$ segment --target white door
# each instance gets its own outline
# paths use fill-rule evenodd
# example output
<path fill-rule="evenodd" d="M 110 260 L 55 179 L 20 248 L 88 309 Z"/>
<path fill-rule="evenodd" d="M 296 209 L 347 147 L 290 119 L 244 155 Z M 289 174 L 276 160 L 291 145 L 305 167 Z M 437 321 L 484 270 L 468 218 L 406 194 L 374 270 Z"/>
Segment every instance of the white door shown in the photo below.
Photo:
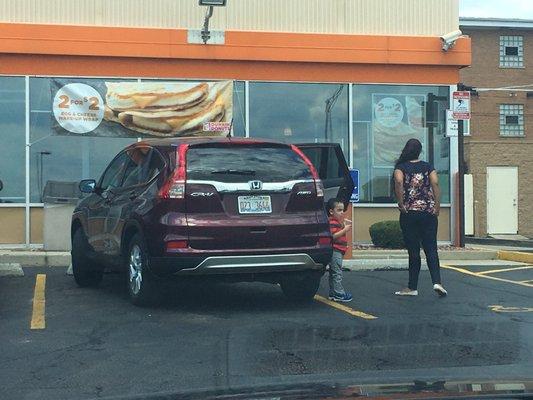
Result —
<path fill-rule="evenodd" d="M 517 234 L 518 230 L 518 167 L 487 167 L 487 230 L 489 234 Z"/>

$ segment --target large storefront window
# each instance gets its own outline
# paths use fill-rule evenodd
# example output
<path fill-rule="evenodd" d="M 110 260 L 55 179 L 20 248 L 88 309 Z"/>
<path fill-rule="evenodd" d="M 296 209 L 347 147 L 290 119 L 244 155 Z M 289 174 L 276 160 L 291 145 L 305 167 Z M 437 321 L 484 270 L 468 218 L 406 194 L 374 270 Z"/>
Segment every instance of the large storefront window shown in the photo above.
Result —
<path fill-rule="evenodd" d="M 349 142 L 348 113 L 348 86 L 336 84 L 319 84 L 252 82 L 249 89 L 250 103 L 250 136 L 266 138 L 293 143 L 334 142 L 340 143 L 345 153 L 348 154 Z"/>
<path fill-rule="evenodd" d="M 30 200 L 33 204 L 42 202 L 43 192 L 47 182 L 51 181 L 66 182 L 76 182 L 86 178 L 98 178 L 108 163 L 121 149 L 137 140 L 136 136 L 127 138 L 57 136 L 53 135 L 52 124 L 53 117 L 49 78 L 30 78 Z M 78 79 L 75 81 L 90 83 L 91 79 Z"/>
<path fill-rule="evenodd" d="M 240 137 L 246 137 L 246 117 L 245 82 L 241 81 L 234 81 L 233 106 L 233 136 Z"/>
<path fill-rule="evenodd" d="M 0 108 L 0 130 L 2 138 L 2 152 L 0 158 L 0 180 L 2 180 L 4 186 L 2 191 L 0 191 L 0 203 L 25 203 L 25 197 L 25 88 L 25 78 L 21 77 L 0 77 L 0 103 L 3 105 Z"/>
<path fill-rule="evenodd" d="M 368 85 L 354 85 L 353 97 L 354 117 L 353 125 L 354 135 L 353 147 L 354 167 L 360 171 L 360 203 L 388 203 L 395 202 L 392 181 L 395 160 L 398 158 L 407 140 L 411 138 L 418 138 L 424 144 L 421 158 L 433 164 L 439 175 L 443 203 L 449 203 L 449 171 L 450 167 L 449 152 L 449 139 L 445 137 L 445 114 L 449 99 L 449 87 L 418 86 Z"/>

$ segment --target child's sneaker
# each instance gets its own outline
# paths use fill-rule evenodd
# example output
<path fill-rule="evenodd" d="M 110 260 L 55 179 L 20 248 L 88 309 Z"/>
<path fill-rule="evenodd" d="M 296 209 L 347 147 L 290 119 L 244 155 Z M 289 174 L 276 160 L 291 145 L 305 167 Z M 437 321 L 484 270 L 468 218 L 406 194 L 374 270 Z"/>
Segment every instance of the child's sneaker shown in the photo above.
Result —
<path fill-rule="evenodd" d="M 345 291 L 344 295 L 331 295 L 330 294 L 329 299 L 336 302 L 348 302 L 352 301 L 353 297 L 350 293 L 346 292 Z"/>

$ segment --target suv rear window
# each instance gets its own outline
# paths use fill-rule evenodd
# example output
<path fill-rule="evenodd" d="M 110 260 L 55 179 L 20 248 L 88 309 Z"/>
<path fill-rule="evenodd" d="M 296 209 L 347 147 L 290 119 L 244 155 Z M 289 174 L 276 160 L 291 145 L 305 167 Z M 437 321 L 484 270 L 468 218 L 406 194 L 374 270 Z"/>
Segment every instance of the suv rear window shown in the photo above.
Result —
<path fill-rule="evenodd" d="M 286 147 L 247 145 L 226 146 L 192 147 L 187 151 L 187 179 L 240 183 L 252 180 L 260 180 L 264 182 L 283 182 L 300 179 L 312 179 L 311 171 L 305 162 L 291 149 Z"/>

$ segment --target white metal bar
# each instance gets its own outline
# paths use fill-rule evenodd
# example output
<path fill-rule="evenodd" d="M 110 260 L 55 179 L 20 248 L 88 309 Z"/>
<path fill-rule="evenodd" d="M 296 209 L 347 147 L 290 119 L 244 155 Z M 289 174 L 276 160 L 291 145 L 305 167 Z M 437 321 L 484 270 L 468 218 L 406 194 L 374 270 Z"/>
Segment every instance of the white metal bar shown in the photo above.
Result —
<path fill-rule="evenodd" d="M 354 145 L 353 147 L 354 140 L 353 136 L 354 134 L 353 123 L 354 125 L 353 116 L 353 85 L 351 82 L 348 86 L 348 92 L 349 100 L 348 98 L 349 118 L 349 158 L 350 168 L 354 168 L 354 157 L 353 153 Z"/>
<path fill-rule="evenodd" d="M 25 80 L 25 203 L 26 201 L 25 210 L 25 244 L 28 248 L 31 242 L 30 233 L 31 231 L 30 214 L 30 141 L 30 77 L 26 75 Z"/>
<path fill-rule="evenodd" d="M 455 244 L 457 236 L 456 230 L 457 226 L 458 205 L 456 200 L 457 192 L 457 186 L 459 167 L 459 160 L 458 147 L 459 141 L 458 137 L 450 137 L 449 142 L 450 166 L 449 176 L 451 212 L 450 215 L 450 222 L 451 242 Z M 451 110 L 451 104 L 453 97 L 453 92 L 457 90 L 457 85 L 450 85 L 449 94 L 449 107 Z"/>
<path fill-rule="evenodd" d="M 249 81 L 245 81 L 245 137 L 249 138 L 250 136 L 250 131 L 249 102 Z"/>
<path fill-rule="evenodd" d="M 243 80 L 239 78 L 225 79 L 219 79 L 215 78 L 211 79 L 206 79 L 205 77 L 189 78 L 174 78 L 168 77 L 164 78 L 158 77 L 144 77 L 140 78 L 134 77 L 112 76 L 81 76 L 59 75 L 28 75 L 0 74 L 0 76 L 6 76 L 10 77 L 17 76 L 47 78 L 83 79 L 118 79 L 130 81 L 135 81 L 139 79 L 147 80 L 176 81 L 208 82 L 212 81 Z M 347 84 L 352 83 L 358 85 L 376 85 L 399 86 L 418 86 L 422 87 L 429 86 L 449 86 L 445 83 L 415 83 L 381 82 L 370 82 L 360 81 L 356 82 L 344 81 L 319 81 L 296 81 L 274 80 L 253 80 L 253 82 L 266 83 L 282 83 L 323 84 Z"/>

